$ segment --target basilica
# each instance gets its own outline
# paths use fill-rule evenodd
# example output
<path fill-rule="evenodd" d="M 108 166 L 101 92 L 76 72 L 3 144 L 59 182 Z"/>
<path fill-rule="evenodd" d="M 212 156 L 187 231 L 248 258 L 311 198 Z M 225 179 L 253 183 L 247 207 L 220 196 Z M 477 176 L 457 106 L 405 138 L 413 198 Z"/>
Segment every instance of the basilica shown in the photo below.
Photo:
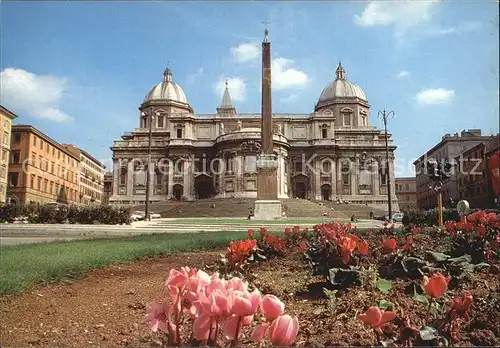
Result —
<path fill-rule="evenodd" d="M 195 200 L 209 198 L 255 198 L 257 193 L 257 179 L 256 160 L 261 144 L 261 114 L 240 114 L 232 104 L 230 88 L 227 83 L 221 102 L 214 114 L 196 114 L 181 87 L 174 82 L 172 71 L 168 68 L 164 71 L 162 80 L 148 92 L 139 108 L 139 127 L 122 135 L 113 145 L 113 185 L 110 203 L 116 205 L 144 204 L 149 172 L 150 202 L 158 202 L 170 200 Z M 324 88 L 310 114 L 273 114 L 272 121 L 274 153 L 278 160 L 278 199 L 293 198 L 345 201 L 386 209 L 388 201 L 388 181 L 391 186 L 393 209 L 397 209 L 397 200 L 394 184 L 394 147 L 390 133 L 388 139 L 390 158 L 387 166 L 385 150 L 385 132 L 370 125 L 370 106 L 363 90 L 355 84 L 347 80 L 345 68 L 339 62 L 334 80 Z M 388 168 L 391 180 L 387 179 Z"/>

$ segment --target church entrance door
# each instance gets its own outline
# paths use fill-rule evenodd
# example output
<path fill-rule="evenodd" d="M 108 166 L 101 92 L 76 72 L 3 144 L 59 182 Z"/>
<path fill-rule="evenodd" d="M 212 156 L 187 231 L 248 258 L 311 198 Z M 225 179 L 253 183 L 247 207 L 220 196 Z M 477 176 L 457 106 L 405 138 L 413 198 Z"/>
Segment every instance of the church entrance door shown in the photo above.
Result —
<path fill-rule="evenodd" d="M 322 199 L 326 201 L 327 201 L 331 200 L 331 196 L 332 192 L 331 186 L 329 184 L 325 184 L 321 186 Z"/>
<path fill-rule="evenodd" d="M 212 180 L 209 176 L 204 174 L 201 174 L 196 177 L 194 185 L 195 185 L 195 190 L 197 199 L 203 199 L 210 198 L 214 193 L 213 181 Z"/>
<path fill-rule="evenodd" d="M 179 184 L 177 184 L 173 186 L 173 196 L 175 200 L 181 200 L 181 199 L 183 195 L 183 186 Z"/>
<path fill-rule="evenodd" d="M 297 198 L 305 199 L 307 194 L 307 177 L 304 175 L 298 175 L 293 178 L 293 195 L 296 199 Z"/>

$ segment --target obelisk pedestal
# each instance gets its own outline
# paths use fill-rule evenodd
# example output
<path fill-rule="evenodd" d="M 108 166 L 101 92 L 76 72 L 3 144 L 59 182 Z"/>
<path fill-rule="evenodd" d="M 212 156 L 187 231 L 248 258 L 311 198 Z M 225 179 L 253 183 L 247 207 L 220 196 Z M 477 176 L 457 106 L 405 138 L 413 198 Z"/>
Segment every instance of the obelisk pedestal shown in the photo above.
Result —
<path fill-rule="evenodd" d="M 273 150 L 272 117 L 271 76 L 271 62 L 270 43 L 268 39 L 268 32 L 266 28 L 265 37 L 262 46 L 262 109 L 261 122 L 261 152 L 257 157 L 256 167 L 257 169 L 257 201 L 255 202 L 253 219 L 258 220 L 274 220 L 282 218 L 282 211 L 281 202 L 277 199 L 278 195 L 278 178 L 277 171 L 279 163 L 278 159 Z"/>

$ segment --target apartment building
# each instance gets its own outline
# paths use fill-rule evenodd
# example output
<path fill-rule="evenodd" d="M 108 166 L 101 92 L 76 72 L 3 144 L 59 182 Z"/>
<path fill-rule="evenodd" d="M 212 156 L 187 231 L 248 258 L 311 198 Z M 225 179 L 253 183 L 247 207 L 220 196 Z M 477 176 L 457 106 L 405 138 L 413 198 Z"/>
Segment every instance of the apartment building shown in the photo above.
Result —
<path fill-rule="evenodd" d="M 494 208 L 497 204 L 496 195 L 492 187 L 491 171 L 488 165 L 490 157 L 496 152 L 500 151 L 500 139 L 497 135 L 490 140 L 475 146 L 464 152 L 455 158 L 459 166 L 457 173 L 457 184 L 458 198 L 467 200 L 472 208 L 479 208 L 483 209 L 490 208 Z"/>
<path fill-rule="evenodd" d="M 102 204 L 104 185 L 104 175 L 105 165 L 96 159 L 94 157 L 84 150 L 79 148 L 72 144 L 63 144 L 64 147 L 80 158 L 79 177 L 79 203 L 83 205 L 87 205 Z"/>
<path fill-rule="evenodd" d="M 479 144 L 490 140 L 492 136 L 486 136 L 482 134 L 480 129 L 471 129 L 467 130 L 463 130 L 460 134 L 456 133 L 454 135 L 446 134 L 442 137 L 441 141 L 432 147 L 432 148 L 422 155 L 413 163 L 415 167 L 417 192 L 417 204 L 419 209 L 431 209 L 437 207 L 437 192 L 432 186 L 436 184 L 431 181 L 427 173 L 427 161 L 435 161 L 439 162 L 448 161 L 456 166 L 455 158 L 466 151 Z M 443 204 L 447 207 L 454 207 L 459 199 L 459 195 L 457 191 L 457 166 L 452 172 L 452 177 L 443 181 L 441 192 L 443 196 Z"/>
<path fill-rule="evenodd" d="M 77 204 L 79 200 L 79 166 L 80 158 L 63 146 L 36 128 L 30 125 L 12 125 L 11 158 L 9 167 L 7 196 L 10 202 L 18 204 L 57 202 L 67 204 Z"/>
<path fill-rule="evenodd" d="M 7 187 L 8 183 L 7 179 L 9 170 L 9 165 L 11 141 L 11 132 L 12 122 L 17 116 L 13 113 L 4 107 L 0 105 L 0 205 L 2 205 L 6 200 Z"/>
<path fill-rule="evenodd" d="M 395 178 L 396 195 L 398 199 L 399 206 L 401 211 L 414 210 L 417 208 L 417 200 L 416 177 L 402 177 L 400 178 Z"/>
<path fill-rule="evenodd" d="M 106 172 L 104 176 L 104 187 L 102 203 L 104 205 L 108 205 L 109 203 L 109 198 L 112 194 L 113 184 L 113 173 L 111 172 Z"/>

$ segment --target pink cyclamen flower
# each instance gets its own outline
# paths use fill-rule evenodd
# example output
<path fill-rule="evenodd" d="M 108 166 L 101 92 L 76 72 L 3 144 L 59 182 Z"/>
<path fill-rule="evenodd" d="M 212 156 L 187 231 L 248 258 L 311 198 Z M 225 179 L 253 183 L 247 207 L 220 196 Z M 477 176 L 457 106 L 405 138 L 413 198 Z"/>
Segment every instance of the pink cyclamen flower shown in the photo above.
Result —
<path fill-rule="evenodd" d="M 155 332 L 159 331 L 163 332 L 167 332 L 168 328 L 167 323 L 169 315 L 169 306 L 165 303 L 154 303 L 149 305 L 146 312 L 146 316 L 144 321 L 148 323 L 152 331 Z"/>
<path fill-rule="evenodd" d="M 365 313 L 359 314 L 357 318 L 364 323 L 369 325 L 376 331 L 381 331 L 380 328 L 383 324 L 396 318 L 397 314 L 393 312 L 385 312 L 379 309 L 378 307 L 372 306 Z"/>
<path fill-rule="evenodd" d="M 237 316 L 244 317 L 252 315 L 256 313 L 258 309 L 259 304 L 261 301 L 261 295 L 257 288 L 252 293 L 237 291 L 234 292 L 232 300 L 231 313 Z"/>
<path fill-rule="evenodd" d="M 193 334 L 196 339 L 201 341 L 202 340 L 206 340 L 209 338 L 210 330 L 212 323 L 212 317 L 206 314 L 202 314 L 195 319 L 193 323 Z"/>
<path fill-rule="evenodd" d="M 242 324 L 243 324 L 241 318 L 237 316 L 231 316 L 225 321 L 223 330 L 225 335 L 226 339 L 230 340 L 234 340 L 236 339 L 236 331 L 238 331 L 238 336 L 237 338 L 240 338 L 243 330 L 241 330 Z M 238 325 L 241 326 L 237 329 Z"/>
<path fill-rule="evenodd" d="M 269 323 L 264 323 L 260 325 L 256 326 L 251 336 L 251 340 L 255 342 L 262 342 L 268 329 L 271 324 Z"/>
<path fill-rule="evenodd" d="M 285 304 L 274 295 L 266 294 L 262 299 L 260 306 L 262 312 L 265 317 L 268 321 L 272 321 L 284 313 Z"/>
<path fill-rule="evenodd" d="M 298 319 L 295 315 L 293 318 L 289 315 L 281 315 L 274 320 L 271 325 L 269 329 L 269 337 L 273 346 L 289 346 L 294 343 L 298 333 L 299 325 Z"/>

